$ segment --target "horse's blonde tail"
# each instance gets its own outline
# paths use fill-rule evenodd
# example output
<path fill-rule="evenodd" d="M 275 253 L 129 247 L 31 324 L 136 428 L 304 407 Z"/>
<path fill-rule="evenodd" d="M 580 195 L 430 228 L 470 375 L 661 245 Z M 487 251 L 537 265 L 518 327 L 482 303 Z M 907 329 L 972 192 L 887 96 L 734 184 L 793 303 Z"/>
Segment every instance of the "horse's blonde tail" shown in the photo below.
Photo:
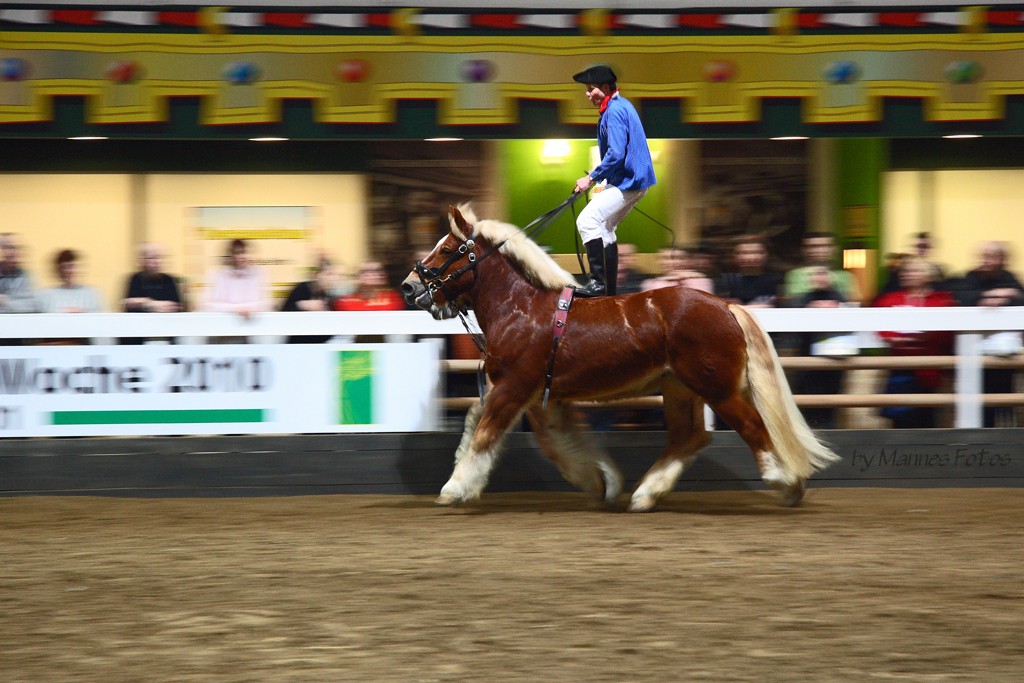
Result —
<path fill-rule="evenodd" d="M 752 400 L 766 426 L 779 464 L 790 484 L 801 482 L 817 471 L 841 459 L 815 436 L 797 407 L 773 344 L 765 331 L 753 316 L 740 305 L 729 305 L 730 309 L 743 331 L 747 349 L 747 377 Z"/>

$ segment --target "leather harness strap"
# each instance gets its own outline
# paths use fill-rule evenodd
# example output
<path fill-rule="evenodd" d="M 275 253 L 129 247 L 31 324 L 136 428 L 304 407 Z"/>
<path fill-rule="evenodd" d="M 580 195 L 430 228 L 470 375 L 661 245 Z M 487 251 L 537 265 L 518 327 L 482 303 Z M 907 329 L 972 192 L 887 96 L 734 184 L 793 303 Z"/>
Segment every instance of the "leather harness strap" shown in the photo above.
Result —
<path fill-rule="evenodd" d="M 553 348 L 549 360 L 545 382 L 545 386 L 542 403 L 542 407 L 546 409 L 553 377 L 553 373 L 558 347 L 567 325 L 567 320 L 576 289 L 571 286 L 565 286 L 559 295 L 553 321 Z"/>

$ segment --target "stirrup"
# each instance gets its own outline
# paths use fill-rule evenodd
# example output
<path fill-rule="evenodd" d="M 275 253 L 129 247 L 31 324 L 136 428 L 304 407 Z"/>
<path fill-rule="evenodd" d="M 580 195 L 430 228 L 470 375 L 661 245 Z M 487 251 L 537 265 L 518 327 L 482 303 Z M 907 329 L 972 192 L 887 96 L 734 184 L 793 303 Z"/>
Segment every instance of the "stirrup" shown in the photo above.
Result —
<path fill-rule="evenodd" d="M 595 279 L 591 279 L 586 285 L 575 287 L 575 296 L 579 297 L 588 298 L 603 296 L 607 294 L 606 284 Z"/>

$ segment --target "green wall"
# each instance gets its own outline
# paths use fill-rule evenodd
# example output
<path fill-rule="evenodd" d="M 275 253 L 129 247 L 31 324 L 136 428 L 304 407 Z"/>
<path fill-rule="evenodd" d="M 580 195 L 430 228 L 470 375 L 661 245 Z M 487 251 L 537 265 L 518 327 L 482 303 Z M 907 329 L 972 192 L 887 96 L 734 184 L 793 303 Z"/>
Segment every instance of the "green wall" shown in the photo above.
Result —
<path fill-rule="evenodd" d="M 576 180 L 588 172 L 590 148 L 596 145 L 596 140 L 568 140 L 570 151 L 561 163 L 541 163 L 544 140 L 506 140 L 498 143 L 501 168 L 509 222 L 523 227 L 568 197 Z M 667 154 L 671 147 L 664 140 L 650 140 L 658 183 L 620 225 L 617 232 L 619 241 L 636 244 L 640 252 L 652 252 L 671 242 L 668 231 L 640 213 L 644 212 L 662 224 L 669 225 L 669 192 L 673 182 L 668 171 Z M 575 251 L 573 212 L 568 209 L 536 240 L 554 253 L 571 253 Z M 577 215 L 586 204 L 581 198 L 574 204 Z"/>
<path fill-rule="evenodd" d="M 848 248 L 878 249 L 880 244 L 881 190 L 882 174 L 887 170 L 889 153 L 887 141 L 882 139 L 842 139 L 837 141 L 836 206 L 839 243 Z"/>

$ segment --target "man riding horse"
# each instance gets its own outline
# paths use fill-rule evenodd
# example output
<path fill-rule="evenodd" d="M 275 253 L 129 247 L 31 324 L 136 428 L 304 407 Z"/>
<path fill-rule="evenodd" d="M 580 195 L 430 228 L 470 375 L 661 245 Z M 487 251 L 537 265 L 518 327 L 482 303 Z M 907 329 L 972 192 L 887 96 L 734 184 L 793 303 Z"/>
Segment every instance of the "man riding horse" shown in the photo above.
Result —
<path fill-rule="evenodd" d="M 597 136 L 601 161 L 594 170 L 576 181 L 576 193 L 586 192 L 595 182 L 606 181 L 607 185 L 601 190 L 596 189 L 590 201 L 577 218 L 577 227 L 585 245 L 591 277 L 588 283 L 576 289 L 576 296 L 589 297 L 615 294 L 618 259 L 616 227 L 656 182 L 652 160 L 644 130 L 637 111 L 629 101 L 620 95 L 613 70 L 605 65 L 596 65 L 574 75 L 574 81 L 585 84 L 587 98 L 600 112 Z"/>

